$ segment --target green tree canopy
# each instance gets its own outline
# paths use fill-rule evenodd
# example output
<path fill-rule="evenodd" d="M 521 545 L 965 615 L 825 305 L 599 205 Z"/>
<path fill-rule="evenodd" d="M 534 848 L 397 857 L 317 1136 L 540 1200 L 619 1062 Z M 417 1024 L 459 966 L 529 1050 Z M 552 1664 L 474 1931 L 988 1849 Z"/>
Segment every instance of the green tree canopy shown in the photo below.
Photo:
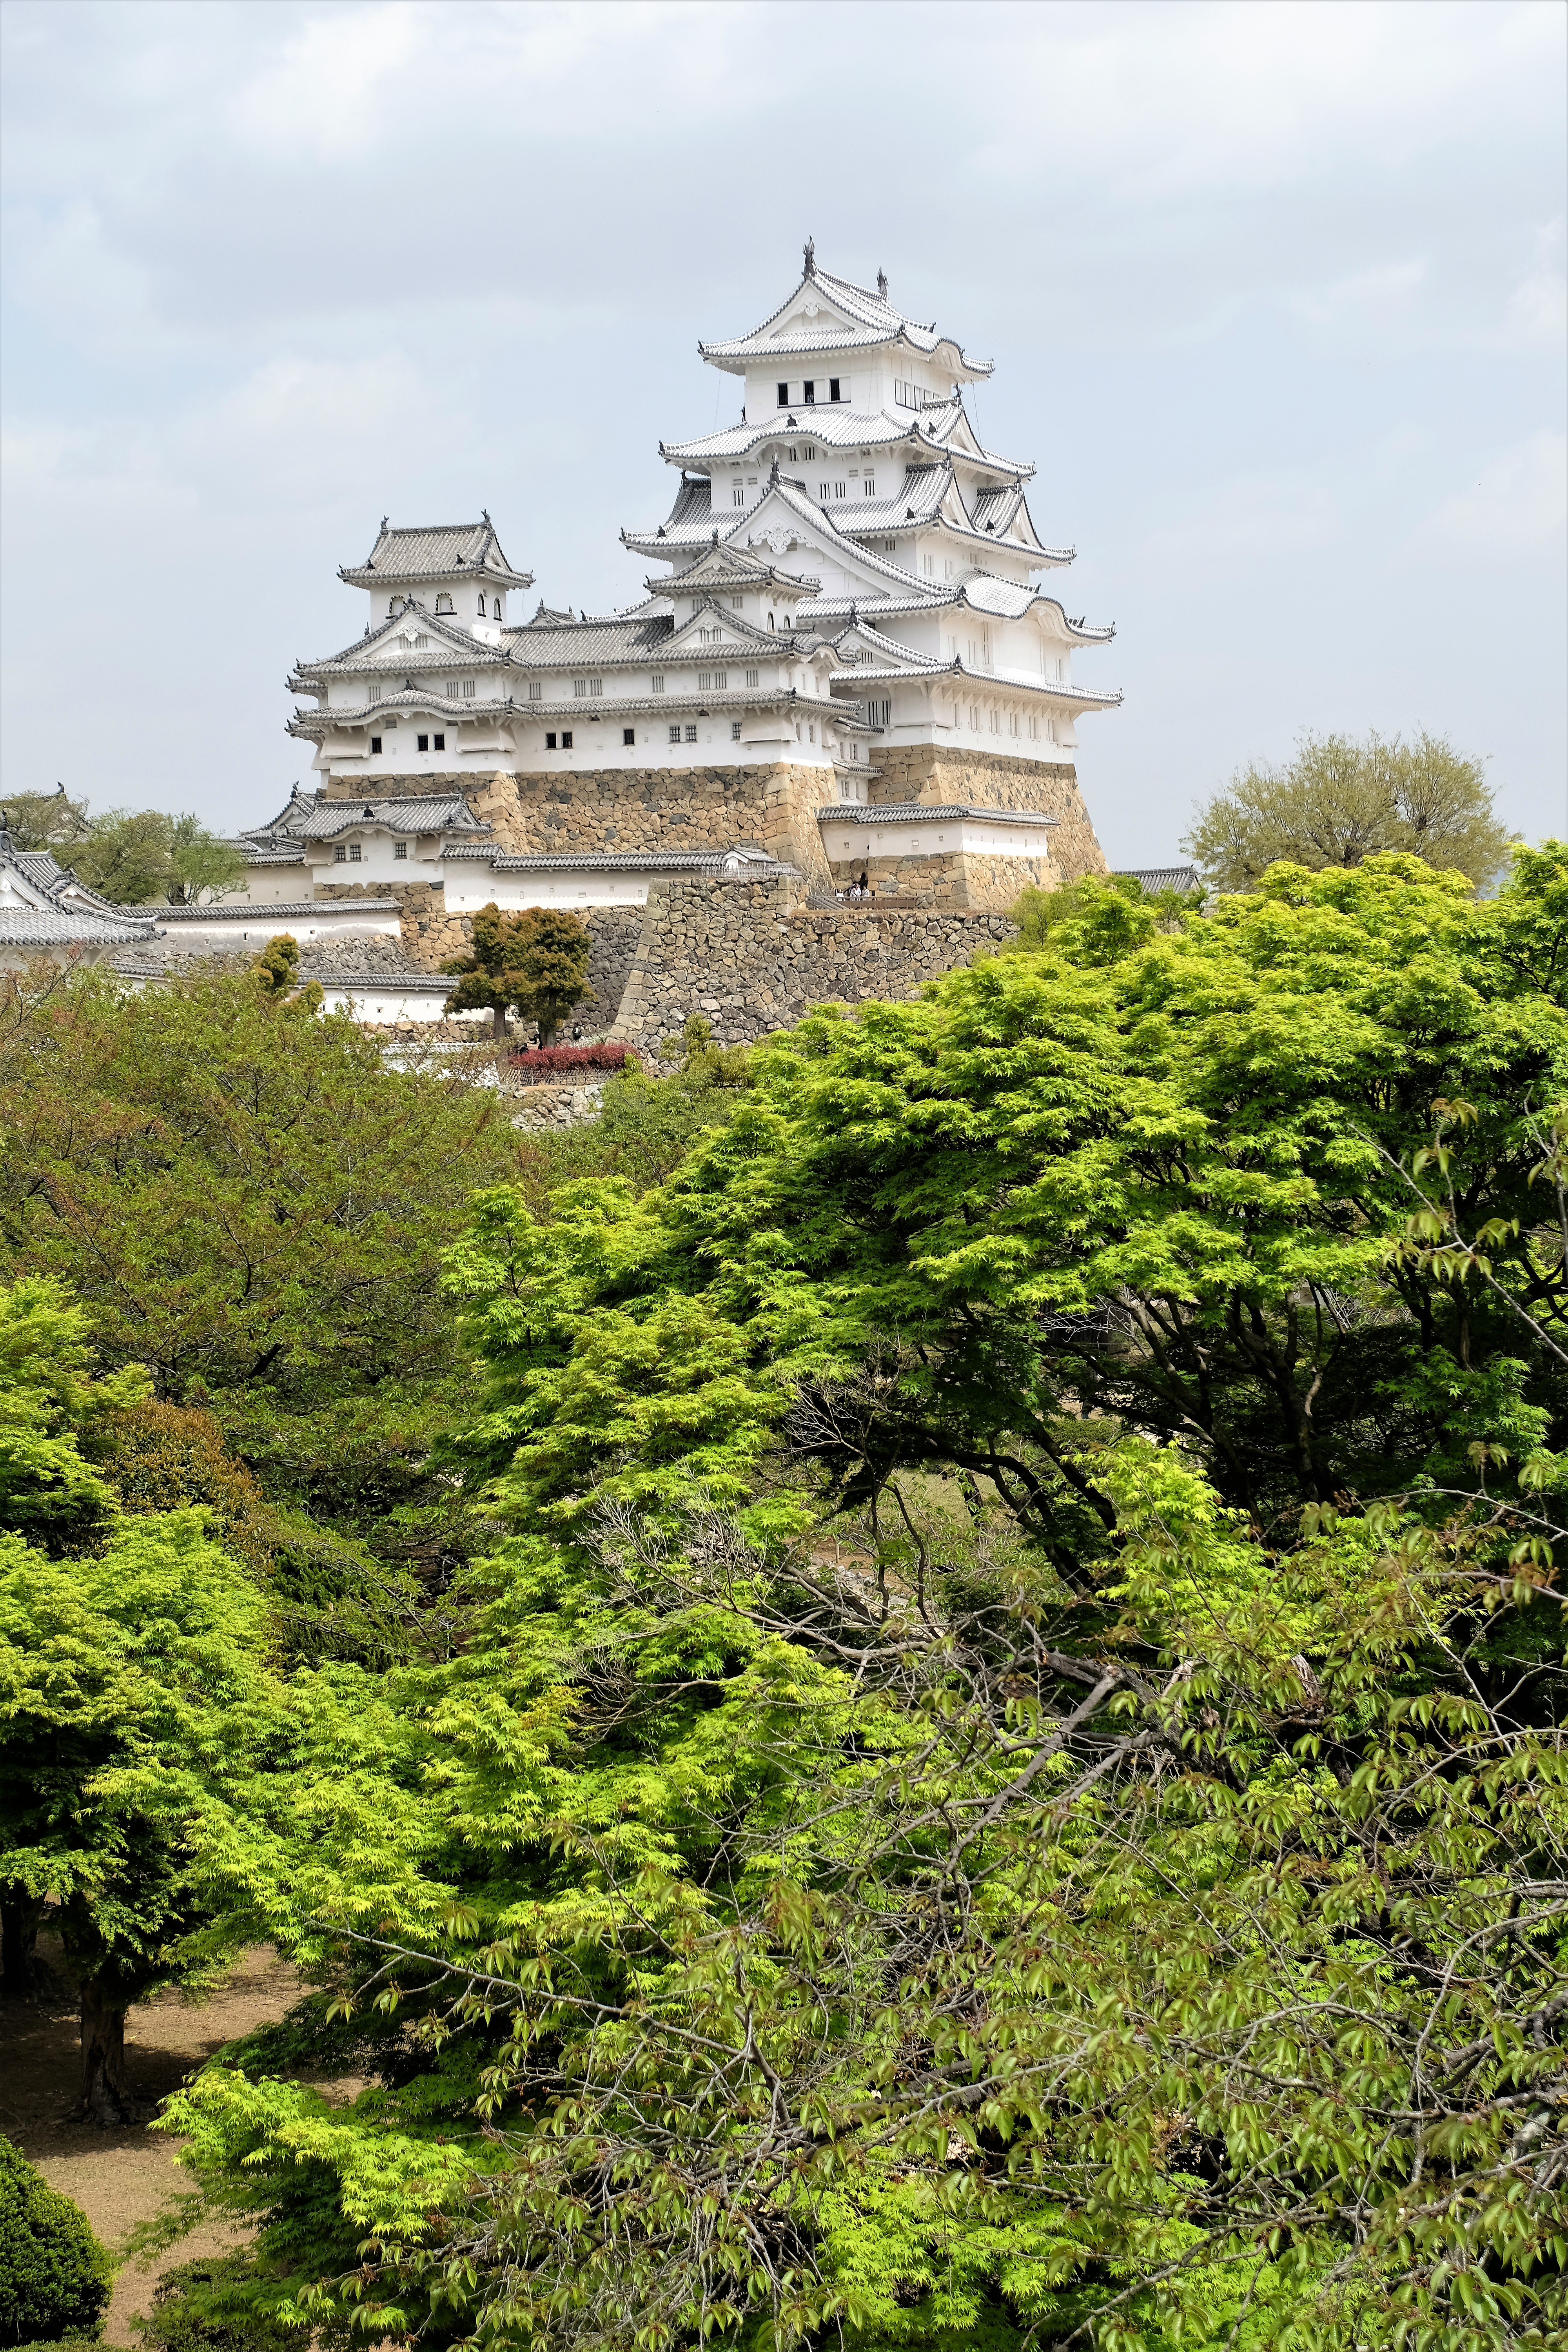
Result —
<path fill-rule="evenodd" d="M 436 1287 L 440 1252 L 460 1229 L 470 1188 L 514 1176 L 524 1155 L 493 1094 L 389 1068 L 377 1046 L 351 1022 L 265 1001 L 249 975 L 198 979 L 137 992 L 100 971 L 44 987 L 15 975 L 0 985 L 0 1076 L 9 1112 L 0 1140 L 0 1244 L 11 1273 L 51 1276 L 74 1292 L 105 1369 L 145 1363 L 161 1403 L 206 1410 L 298 1536 L 268 1545 L 276 1561 L 289 1560 L 299 1608 L 331 1612 L 344 1642 L 371 1609 L 389 1639 L 409 1603 L 408 1578 L 436 1592 L 460 1547 L 459 1499 L 431 1450 L 463 1408 L 468 1363 L 452 1309 Z M 353 1570 L 354 1601 L 343 1618 L 331 1588 Z M 317 1539 L 321 1523 L 366 1554 Z"/>
<path fill-rule="evenodd" d="M 246 1854 L 256 1902 L 321 1994 L 195 2086 L 171 2115 L 213 2200 L 247 2214 L 313 2322 L 545 2346 L 962 2346 L 1484 2352 L 1549 2345 L 1564 2326 L 1560 2082 L 1568 1979 L 1560 1497 L 1568 1486 L 1568 854 L 1521 852 L 1498 901 L 1401 856 L 1323 873 L 1276 867 L 1261 892 L 1175 918 L 1105 890 L 1033 952 L 988 958 L 909 1003 L 822 1013 L 752 1055 L 741 1099 L 658 1191 L 605 1178 L 565 1187 L 542 1218 L 510 1186 L 483 1194 L 447 1275 L 490 1377 L 458 1455 L 512 1534 L 463 1580 L 460 1629 L 439 1661 L 300 1677 L 291 1770 L 268 1779 Z M 309 2070 L 370 2079 L 346 2105 L 300 2084 Z"/>
<path fill-rule="evenodd" d="M 219 898 L 241 885 L 246 870 L 244 853 L 211 834 L 194 815 L 111 809 L 92 819 L 89 833 L 73 845 L 70 861 L 80 879 L 103 896 L 121 904 L 143 904 L 162 900 L 174 904 L 195 904 L 205 891 Z"/>
<path fill-rule="evenodd" d="M 272 1760 L 281 1722 L 281 1686 L 269 1667 L 266 1602 L 249 1574 L 206 1539 L 198 1510 L 125 1519 L 99 1555 L 52 1561 L 14 1537 L 0 1538 L 0 1883 L 15 1899 L 54 1899 L 65 1955 L 81 1987 L 82 2117 L 105 2124 L 129 2118 L 123 2027 L 126 2009 L 163 1984 L 208 1982 L 253 1928 L 253 1916 L 225 1874 L 224 1850 L 237 1818 L 255 1807 L 248 1785 Z"/>
<path fill-rule="evenodd" d="M 1353 867 L 1377 853 L 1409 852 L 1436 869 L 1461 872 L 1479 887 L 1488 885 L 1507 864 L 1510 836 L 1496 817 L 1482 763 L 1424 731 L 1413 739 L 1304 734 L 1293 759 L 1280 769 L 1253 763 L 1200 808 L 1183 845 L 1213 887 L 1230 892 L 1254 889 L 1268 867 L 1281 860 L 1312 869 Z"/>
<path fill-rule="evenodd" d="M 473 920 L 473 951 L 468 957 L 447 962 L 442 969 L 461 977 L 447 1002 L 447 1011 L 490 1009 L 496 1037 L 505 1036 L 507 1008 L 515 1006 L 522 1021 L 537 1023 L 541 1045 L 549 1045 L 564 1015 L 575 1006 L 595 1001 L 586 978 L 593 940 L 579 918 L 571 913 L 540 908 L 504 915 L 493 902 L 477 912 Z"/>
<path fill-rule="evenodd" d="M 7 794 L 0 816 L 19 849 L 48 851 L 68 866 L 75 845 L 87 838 L 92 826 L 85 800 L 71 800 L 61 782 L 53 793 L 39 792 L 15 792 Z"/>

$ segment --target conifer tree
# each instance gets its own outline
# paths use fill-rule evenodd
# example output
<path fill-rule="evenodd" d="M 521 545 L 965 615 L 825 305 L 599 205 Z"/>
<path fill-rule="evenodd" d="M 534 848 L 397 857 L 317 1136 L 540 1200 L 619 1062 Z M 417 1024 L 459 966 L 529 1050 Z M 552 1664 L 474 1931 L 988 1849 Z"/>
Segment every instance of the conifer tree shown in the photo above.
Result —
<path fill-rule="evenodd" d="M 593 939 L 578 917 L 569 912 L 533 908 L 508 916 L 492 902 L 474 915 L 472 954 L 445 963 L 442 970 L 460 977 L 447 1003 L 447 1011 L 490 1009 L 495 1037 L 505 1037 L 507 1010 L 514 1005 L 523 1022 L 537 1023 L 541 1046 L 550 1045 L 563 1016 L 576 1005 L 594 1002 L 594 992 L 586 981 Z"/>

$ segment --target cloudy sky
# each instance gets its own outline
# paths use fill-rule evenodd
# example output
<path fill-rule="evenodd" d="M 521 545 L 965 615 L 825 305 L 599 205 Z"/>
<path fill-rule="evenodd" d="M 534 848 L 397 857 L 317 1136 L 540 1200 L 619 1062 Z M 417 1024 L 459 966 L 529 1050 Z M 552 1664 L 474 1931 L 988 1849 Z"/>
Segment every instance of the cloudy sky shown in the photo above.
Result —
<path fill-rule="evenodd" d="M 1112 861 L 1148 864 L 1173 854 L 1194 800 L 1250 758 L 1281 758 L 1300 730 L 1431 729 L 1489 758 L 1505 817 L 1530 836 L 1564 828 L 1564 26 L 1558 0 L 965 0 L 554 3 L 546 0 L 6 0 L 3 749 L 12 788 L 65 783 L 94 803 L 191 808 L 224 827 L 268 814 L 309 762 L 284 730 L 288 665 L 357 635 L 363 613 L 334 572 L 367 553 L 378 521 L 461 520 L 488 506 L 508 552 L 552 602 L 602 610 L 641 593 L 617 530 L 661 519 L 673 484 L 656 447 L 734 414 L 738 383 L 701 366 L 694 344 L 753 326 L 791 289 L 808 231 L 826 268 L 865 280 L 886 268 L 895 302 L 997 362 L 973 408 L 990 446 L 1037 462 L 1032 509 L 1044 538 L 1081 551 L 1063 601 L 1119 633 L 1080 674 L 1126 689 L 1121 710 L 1083 722 L 1080 773 Z"/>

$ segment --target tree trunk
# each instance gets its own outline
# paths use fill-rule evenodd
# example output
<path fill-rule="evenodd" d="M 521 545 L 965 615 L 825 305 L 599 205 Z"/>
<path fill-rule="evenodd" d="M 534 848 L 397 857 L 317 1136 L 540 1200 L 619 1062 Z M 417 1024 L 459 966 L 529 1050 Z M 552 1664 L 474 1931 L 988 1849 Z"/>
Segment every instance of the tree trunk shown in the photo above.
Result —
<path fill-rule="evenodd" d="M 135 2119 L 126 2077 L 124 2031 L 127 2004 L 119 1990 L 102 1979 L 87 1979 L 81 1985 L 80 2033 L 82 2065 L 81 2092 L 76 2120 L 108 2126 L 125 2124 Z"/>
<path fill-rule="evenodd" d="M 0 1901 L 0 1993 L 5 2000 L 27 1999 L 36 1989 L 37 1969 L 36 1953 L 37 1934 L 44 1906 L 43 1898 L 28 1896 L 18 1889 L 11 1889 Z"/>
<path fill-rule="evenodd" d="M 492 1035 L 497 1042 L 504 1042 L 508 1035 L 507 1009 L 504 1005 L 497 1004 L 492 1009 Z"/>

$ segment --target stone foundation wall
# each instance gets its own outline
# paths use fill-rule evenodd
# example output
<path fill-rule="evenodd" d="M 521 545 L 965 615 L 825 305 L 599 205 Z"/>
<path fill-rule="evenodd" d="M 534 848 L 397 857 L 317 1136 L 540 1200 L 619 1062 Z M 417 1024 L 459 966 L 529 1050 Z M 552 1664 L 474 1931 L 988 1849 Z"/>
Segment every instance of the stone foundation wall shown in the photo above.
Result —
<path fill-rule="evenodd" d="M 1003 856 L 991 854 L 945 852 L 925 856 L 864 857 L 832 864 L 835 888 L 848 888 L 864 871 L 878 900 L 896 900 L 899 906 L 931 906 L 951 909 L 1006 912 L 1026 885 L 1048 890 L 1060 887 L 1060 877 L 1048 859 L 1037 856 Z"/>
<path fill-rule="evenodd" d="M 603 1110 L 604 1079 L 584 1085 L 542 1085 L 525 1088 L 509 1096 L 511 1126 L 525 1130 L 550 1130 L 572 1127 L 598 1118 Z"/>
<path fill-rule="evenodd" d="M 763 849 L 806 875 L 814 887 L 828 887 L 816 822 L 816 810 L 837 797 L 832 771 L 782 762 L 737 766 L 521 772 L 509 781 L 515 798 L 514 828 L 533 854 L 560 855 L 637 851 L 715 851 L 739 846 Z"/>
<path fill-rule="evenodd" d="M 1012 755 L 928 744 L 876 748 L 871 757 L 880 772 L 870 785 L 869 799 L 874 803 L 968 803 L 1002 808 L 1038 810 L 1059 820 L 1050 840 L 1055 886 L 1109 870 L 1070 763 L 1046 763 Z"/>
<path fill-rule="evenodd" d="M 808 908 L 798 879 L 729 883 L 702 877 L 658 882 L 651 890 L 642 937 L 612 1035 L 654 1058 L 662 1037 L 678 1034 L 687 1016 L 700 1012 L 721 1044 L 748 1042 L 797 1021 L 814 1003 L 910 998 L 923 983 L 1015 935 L 1015 927 L 998 912 L 870 902 L 853 907 Z"/>

